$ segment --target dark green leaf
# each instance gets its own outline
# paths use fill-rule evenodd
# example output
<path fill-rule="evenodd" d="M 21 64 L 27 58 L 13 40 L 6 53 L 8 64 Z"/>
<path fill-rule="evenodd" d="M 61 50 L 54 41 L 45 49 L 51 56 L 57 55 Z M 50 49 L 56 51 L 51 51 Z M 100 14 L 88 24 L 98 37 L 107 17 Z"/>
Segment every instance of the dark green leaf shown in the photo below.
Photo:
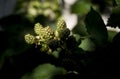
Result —
<path fill-rule="evenodd" d="M 87 15 L 85 19 L 85 21 L 86 27 L 91 39 L 98 45 L 102 46 L 103 45 L 106 43 L 108 39 L 108 35 L 106 27 L 99 13 L 97 12 L 92 8 L 91 9 L 91 10 Z"/>
<path fill-rule="evenodd" d="M 109 17 L 107 25 L 113 27 L 118 27 L 116 26 L 120 27 L 120 7 L 115 7 L 116 8 L 113 8 L 111 16 L 110 14 L 110 19 Z"/>

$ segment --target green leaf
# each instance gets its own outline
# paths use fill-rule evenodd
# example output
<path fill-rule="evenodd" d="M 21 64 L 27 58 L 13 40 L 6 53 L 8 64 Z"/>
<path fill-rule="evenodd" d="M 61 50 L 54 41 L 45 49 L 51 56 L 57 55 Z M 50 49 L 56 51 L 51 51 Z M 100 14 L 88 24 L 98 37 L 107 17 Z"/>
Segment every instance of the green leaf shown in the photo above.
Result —
<path fill-rule="evenodd" d="M 92 7 L 91 10 L 87 15 L 85 19 L 85 21 L 86 27 L 91 39 L 93 40 L 91 41 L 94 41 L 96 45 L 100 46 L 104 45 L 107 41 L 108 39 L 108 35 L 106 27 L 99 13 L 94 10 Z"/>
<path fill-rule="evenodd" d="M 120 7 L 116 7 L 114 8 L 113 8 L 111 16 L 110 14 L 110 19 L 109 17 L 107 25 L 113 27 L 118 27 L 116 26 L 120 27 L 120 17 L 119 19 L 120 15 Z"/>
<path fill-rule="evenodd" d="M 73 5 L 72 6 L 72 12 L 75 13 L 82 15 L 86 14 L 86 12 L 87 14 L 90 9 L 91 4 L 88 2 L 83 0 L 80 0 L 76 1 L 77 2 Z"/>
<path fill-rule="evenodd" d="M 117 5 L 120 6 L 120 0 L 115 0 Z"/>
<path fill-rule="evenodd" d="M 81 36 L 87 36 L 88 34 L 86 30 L 86 29 L 85 25 L 82 21 L 78 23 L 72 30 L 73 33 L 75 34 L 79 34 Z"/>
<path fill-rule="evenodd" d="M 91 39 L 87 38 L 83 40 L 82 39 L 81 45 L 80 43 L 79 47 L 86 51 L 94 51 L 95 49 L 95 45 L 92 41 Z"/>
<path fill-rule="evenodd" d="M 58 67 L 56 67 L 53 65 L 46 63 L 47 64 L 43 64 L 34 69 L 32 73 L 29 73 L 22 77 L 21 79 L 54 79 L 54 76 L 57 75 L 61 75 L 66 73 L 66 70 L 62 68 Z"/>
<path fill-rule="evenodd" d="M 111 42 L 112 42 L 113 38 L 119 33 L 116 31 L 108 30 L 108 41 Z"/>

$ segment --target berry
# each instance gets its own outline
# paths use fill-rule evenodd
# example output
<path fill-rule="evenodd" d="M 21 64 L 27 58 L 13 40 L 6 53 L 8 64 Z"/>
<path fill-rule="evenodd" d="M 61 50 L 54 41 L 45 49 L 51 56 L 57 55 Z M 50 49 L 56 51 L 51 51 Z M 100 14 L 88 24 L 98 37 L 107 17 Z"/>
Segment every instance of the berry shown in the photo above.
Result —
<path fill-rule="evenodd" d="M 59 32 L 60 33 L 67 27 L 65 21 L 61 18 L 60 18 L 57 23 L 56 36 L 59 36 Z"/>
<path fill-rule="evenodd" d="M 53 39 L 48 42 L 48 46 L 53 50 L 57 49 L 59 46 L 59 41 L 54 39 Z"/>
<path fill-rule="evenodd" d="M 43 27 L 40 23 L 36 23 L 34 27 L 34 30 L 36 34 L 40 35 L 41 33 L 41 29 L 42 31 Z"/>
<path fill-rule="evenodd" d="M 66 37 L 67 39 L 70 34 L 70 30 L 67 28 L 62 31 L 61 32 L 59 36 L 61 40 L 66 40 Z"/>
<path fill-rule="evenodd" d="M 26 34 L 24 38 L 25 38 L 25 41 L 29 44 L 33 44 L 35 41 L 34 42 L 35 38 L 33 35 L 27 34 Z"/>

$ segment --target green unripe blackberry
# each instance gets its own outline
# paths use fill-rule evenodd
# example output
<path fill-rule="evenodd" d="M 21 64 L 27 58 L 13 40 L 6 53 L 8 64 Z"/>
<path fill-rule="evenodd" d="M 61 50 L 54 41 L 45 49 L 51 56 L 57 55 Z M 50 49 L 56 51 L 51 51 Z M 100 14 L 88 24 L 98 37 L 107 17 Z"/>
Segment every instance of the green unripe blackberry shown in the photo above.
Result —
<path fill-rule="evenodd" d="M 24 38 L 25 38 L 25 41 L 29 44 L 33 44 L 35 41 L 35 37 L 34 36 L 30 34 L 26 34 Z"/>
<path fill-rule="evenodd" d="M 63 19 L 64 18 L 59 18 L 57 24 L 57 29 L 60 29 L 58 30 L 66 28 L 66 26 L 67 28 L 66 23 Z"/>
<path fill-rule="evenodd" d="M 41 35 L 41 30 L 42 32 L 43 27 L 40 23 L 36 23 L 34 27 L 34 30 L 36 34 Z"/>
<path fill-rule="evenodd" d="M 53 29 L 48 26 L 43 28 L 43 27 L 40 23 L 36 23 L 38 24 L 35 24 L 34 30 L 37 35 L 38 33 L 39 39 L 37 40 L 44 42 L 46 42 L 51 39 L 55 36 L 54 33 L 54 31 L 52 30 Z"/>
<path fill-rule="evenodd" d="M 54 31 L 51 29 L 53 28 L 51 28 L 48 26 L 44 28 L 42 34 L 42 36 L 41 36 L 43 40 L 47 41 L 45 42 L 49 41 L 49 40 L 54 38 Z"/>
<path fill-rule="evenodd" d="M 55 31 L 57 37 L 59 37 L 59 34 L 66 28 L 67 28 L 65 21 L 61 18 L 60 17 L 57 23 L 56 33 Z"/>
<path fill-rule="evenodd" d="M 66 28 L 67 28 L 65 21 L 64 22 L 63 18 L 59 18 L 57 23 L 57 27 L 56 31 L 58 31 L 58 33 L 65 29 Z"/>

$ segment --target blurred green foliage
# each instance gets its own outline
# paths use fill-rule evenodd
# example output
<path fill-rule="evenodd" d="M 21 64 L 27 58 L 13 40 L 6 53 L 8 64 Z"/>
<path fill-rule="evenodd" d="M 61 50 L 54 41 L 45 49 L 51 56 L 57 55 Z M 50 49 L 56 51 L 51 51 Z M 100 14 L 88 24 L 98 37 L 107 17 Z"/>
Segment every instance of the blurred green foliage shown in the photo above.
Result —
<path fill-rule="evenodd" d="M 73 5 L 72 6 L 72 12 L 75 13 L 76 13 L 82 16 L 88 13 L 89 9 L 90 11 L 91 3 L 89 1 L 85 0 L 77 0 L 77 2 Z"/>
<path fill-rule="evenodd" d="M 17 2 L 15 11 L 19 14 L 23 13 L 25 16 L 26 17 L 31 21 L 35 21 L 33 20 L 39 15 L 43 15 L 49 19 L 49 20 L 53 20 L 59 16 L 60 14 L 60 10 L 59 5 L 60 1 L 54 0 L 50 1 L 52 0 L 25 0 L 27 1 L 22 0 L 18 0 L 18 4 Z"/>

